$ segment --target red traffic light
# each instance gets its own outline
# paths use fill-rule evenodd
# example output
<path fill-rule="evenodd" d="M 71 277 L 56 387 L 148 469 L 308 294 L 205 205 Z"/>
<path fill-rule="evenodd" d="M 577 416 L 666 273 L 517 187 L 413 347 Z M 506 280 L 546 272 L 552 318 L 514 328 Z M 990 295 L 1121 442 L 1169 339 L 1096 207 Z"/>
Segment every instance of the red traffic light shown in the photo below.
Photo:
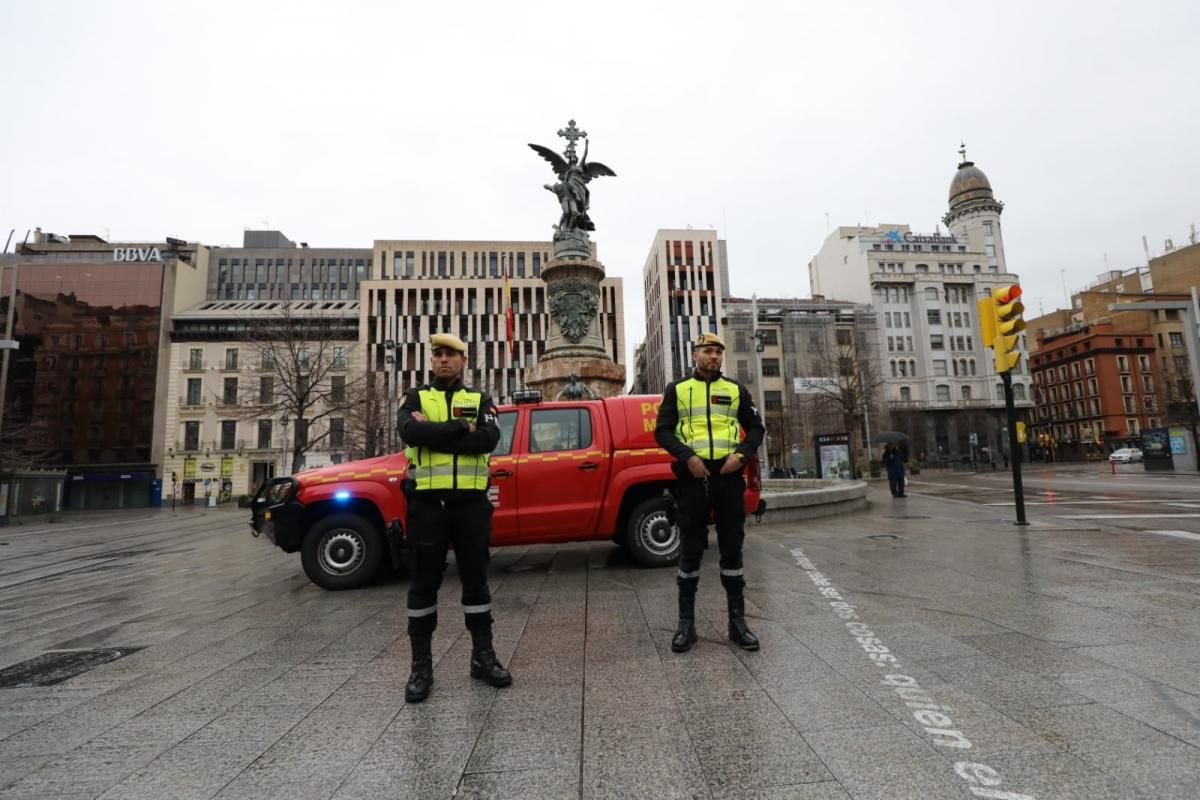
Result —
<path fill-rule="evenodd" d="M 1019 284 L 1012 284 L 1007 287 L 993 290 L 992 295 L 995 300 L 1003 304 L 1011 302 L 1022 295 L 1022 290 Z"/>

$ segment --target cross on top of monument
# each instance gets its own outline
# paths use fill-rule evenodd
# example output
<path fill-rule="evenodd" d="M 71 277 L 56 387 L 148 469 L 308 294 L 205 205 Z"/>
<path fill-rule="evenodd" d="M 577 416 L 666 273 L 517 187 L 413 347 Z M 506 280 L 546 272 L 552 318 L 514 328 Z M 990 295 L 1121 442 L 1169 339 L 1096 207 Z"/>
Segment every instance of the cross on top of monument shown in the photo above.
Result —
<path fill-rule="evenodd" d="M 960 148 L 958 151 L 960 154 L 964 163 L 967 161 L 966 152 L 965 142 L 960 142 Z"/>
<path fill-rule="evenodd" d="M 581 138 L 586 138 L 587 133 L 577 128 L 574 120 L 569 120 L 568 126 L 564 129 L 560 129 L 556 134 L 568 140 L 567 153 L 571 154 L 575 153 L 576 141 Z"/>

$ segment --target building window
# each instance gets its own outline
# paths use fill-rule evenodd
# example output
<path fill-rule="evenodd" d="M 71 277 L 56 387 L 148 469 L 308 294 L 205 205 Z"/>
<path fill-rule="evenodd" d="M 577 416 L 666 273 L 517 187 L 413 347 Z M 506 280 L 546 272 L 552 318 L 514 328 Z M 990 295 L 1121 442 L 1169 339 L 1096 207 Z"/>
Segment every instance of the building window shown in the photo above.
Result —
<path fill-rule="evenodd" d="M 967 401 L 971 400 L 971 387 L 966 385 L 961 387 L 961 395 L 962 399 Z"/>
<path fill-rule="evenodd" d="M 910 387 L 906 386 L 901 386 L 899 392 L 901 401 L 907 402 L 911 401 L 911 391 Z"/>
<path fill-rule="evenodd" d="M 333 350 L 333 360 L 332 367 L 335 369 L 346 369 L 347 365 L 346 354 L 346 347 L 335 347 Z"/>
<path fill-rule="evenodd" d="M 892 378 L 898 377 L 897 364 L 895 360 L 893 360 L 889 362 L 890 364 L 890 370 Z"/>
<path fill-rule="evenodd" d="M 189 354 L 188 370 L 199 370 L 203 369 L 203 350 L 200 348 L 191 348 Z"/>
<path fill-rule="evenodd" d="M 257 432 L 257 445 L 259 449 L 270 449 L 272 445 L 271 443 L 272 435 L 272 420 L 268 419 L 258 420 Z"/>
<path fill-rule="evenodd" d="M 937 301 L 939 298 L 939 292 L 938 288 L 934 287 L 927 287 L 925 290 L 926 299 L 928 300 Z"/>
<path fill-rule="evenodd" d="M 238 378 L 225 378 L 223 388 L 223 403 L 226 405 L 237 405 L 238 383 Z"/>
<path fill-rule="evenodd" d="M 927 320 L 930 325 L 941 325 L 941 319 L 940 310 L 934 309 L 929 309 L 927 312 Z"/>
<path fill-rule="evenodd" d="M 343 448 L 345 439 L 344 418 L 331 418 L 329 432 L 329 444 L 331 448 L 338 449 Z"/>
<path fill-rule="evenodd" d="M 186 403 L 190 406 L 196 406 L 201 404 L 202 379 L 196 378 L 189 378 L 187 384 Z"/>
<path fill-rule="evenodd" d="M 184 445 L 183 450 L 191 452 L 198 451 L 200 440 L 200 422 L 196 421 L 189 421 L 184 423 Z"/>
<path fill-rule="evenodd" d="M 934 334 L 930 336 L 930 347 L 934 350 L 944 350 L 944 337 L 940 334 Z"/>
<path fill-rule="evenodd" d="M 308 445 L 308 436 L 309 420 L 302 418 L 295 420 L 294 433 L 294 438 L 296 446 L 305 449 Z"/>
<path fill-rule="evenodd" d="M 330 397 L 331 401 L 339 403 L 345 402 L 346 396 L 346 376 L 331 376 L 331 388 Z"/>
<path fill-rule="evenodd" d="M 994 258 L 996 254 L 995 250 L 995 246 L 992 244 L 985 244 L 985 251 L 986 255 L 990 258 Z"/>
<path fill-rule="evenodd" d="M 225 369 L 235 370 L 238 369 L 238 349 L 234 348 L 226 349 L 225 356 Z"/>
<path fill-rule="evenodd" d="M 1025 385 L 1021 383 L 1014 383 L 1013 386 L 1014 400 L 1026 400 L 1026 394 Z"/>
<path fill-rule="evenodd" d="M 225 420 L 221 422 L 221 435 L 220 448 L 225 451 L 236 449 L 236 435 L 237 421 Z"/>
<path fill-rule="evenodd" d="M 947 362 L 943 359 L 935 359 L 933 362 L 933 376 L 947 376 Z"/>
<path fill-rule="evenodd" d="M 993 236 L 993 224 L 986 220 L 983 224 L 983 229 L 984 235 L 989 236 Z"/>
<path fill-rule="evenodd" d="M 1151 368 L 1150 363 L 1149 356 L 1145 355 L 1138 356 L 1140 370 L 1144 372 L 1148 372 Z"/>
<path fill-rule="evenodd" d="M 778 338 L 777 331 L 773 329 L 765 329 L 761 331 L 762 335 L 762 343 L 765 345 L 778 345 Z"/>
<path fill-rule="evenodd" d="M 1169 332 L 1168 334 L 1169 340 L 1170 347 L 1182 347 L 1184 344 L 1182 334 L 1181 332 Z"/>
<path fill-rule="evenodd" d="M 947 402 L 951 399 L 949 386 L 944 384 L 938 384 L 936 387 L 936 400 L 940 402 Z"/>
<path fill-rule="evenodd" d="M 764 391 L 764 406 L 767 411 L 778 411 L 782 410 L 782 393 L 778 391 Z"/>
<path fill-rule="evenodd" d="M 764 358 L 762 361 L 762 375 L 765 377 L 778 377 L 780 374 L 780 363 L 779 359 L 773 358 Z"/>
<path fill-rule="evenodd" d="M 1138 423 L 1137 418 L 1126 418 L 1127 431 L 1130 436 L 1135 436 L 1139 434 Z"/>

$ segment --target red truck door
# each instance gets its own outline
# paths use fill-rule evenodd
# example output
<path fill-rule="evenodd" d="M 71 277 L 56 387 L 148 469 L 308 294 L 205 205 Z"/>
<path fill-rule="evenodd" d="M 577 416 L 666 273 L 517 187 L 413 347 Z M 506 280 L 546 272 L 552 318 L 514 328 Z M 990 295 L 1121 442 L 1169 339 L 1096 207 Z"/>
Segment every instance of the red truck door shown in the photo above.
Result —
<path fill-rule="evenodd" d="M 576 538 L 594 531 L 608 475 L 609 462 L 604 447 L 605 430 L 598 419 L 599 407 L 556 405 L 552 407 L 534 407 L 529 410 L 528 423 L 522 432 L 525 454 L 521 456 L 518 477 L 520 538 L 543 540 Z"/>
<path fill-rule="evenodd" d="M 512 544 L 518 542 L 518 486 L 517 482 L 518 460 L 513 454 L 513 445 L 517 432 L 519 411 L 502 411 L 497 417 L 501 435 L 499 442 L 489 459 L 489 497 L 494 507 L 492 522 L 492 540 L 495 545 Z"/>

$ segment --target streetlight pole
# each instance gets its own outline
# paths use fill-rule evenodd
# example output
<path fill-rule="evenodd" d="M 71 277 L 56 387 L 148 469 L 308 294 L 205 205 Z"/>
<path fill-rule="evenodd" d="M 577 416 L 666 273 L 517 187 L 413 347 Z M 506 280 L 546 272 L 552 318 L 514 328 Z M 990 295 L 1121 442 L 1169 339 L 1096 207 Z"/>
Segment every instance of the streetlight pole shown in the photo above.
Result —
<path fill-rule="evenodd" d="M 752 297 L 752 337 L 755 342 L 755 353 L 756 377 L 759 408 L 764 420 L 764 434 L 762 443 L 763 453 L 763 462 L 769 477 L 770 467 L 769 433 L 765 422 L 766 417 L 765 392 L 763 384 L 762 363 L 762 356 L 765 346 L 762 340 L 766 332 L 759 330 L 759 324 L 756 292 Z"/>

